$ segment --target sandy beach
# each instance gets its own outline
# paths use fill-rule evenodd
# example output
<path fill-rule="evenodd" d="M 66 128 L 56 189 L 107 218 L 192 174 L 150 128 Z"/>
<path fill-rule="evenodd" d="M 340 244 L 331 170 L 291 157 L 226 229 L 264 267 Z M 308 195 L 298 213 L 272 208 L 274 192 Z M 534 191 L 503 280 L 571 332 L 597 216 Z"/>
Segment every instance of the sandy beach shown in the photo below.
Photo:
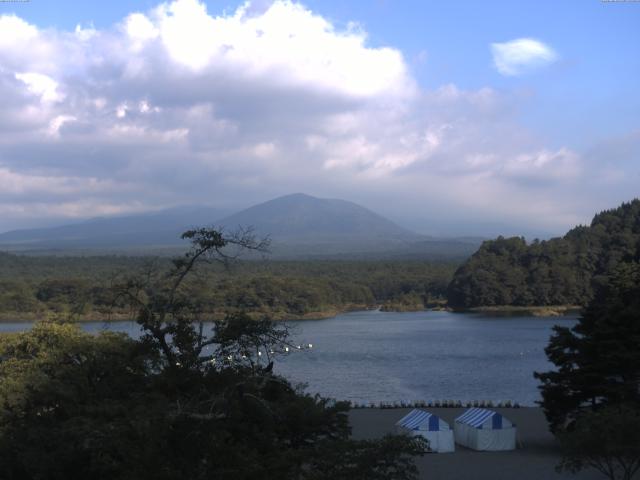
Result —
<path fill-rule="evenodd" d="M 603 476 L 595 470 L 583 472 L 577 475 L 557 473 L 554 468 L 559 461 L 559 451 L 557 442 L 548 430 L 546 421 L 540 408 L 525 407 L 517 409 L 494 408 L 517 425 L 519 447 L 516 451 L 500 452 L 478 452 L 456 445 L 456 452 L 445 454 L 429 454 L 417 459 L 421 479 L 474 480 L 537 480 L 554 479 L 603 480 Z M 394 424 L 412 409 L 355 409 L 350 412 L 350 420 L 355 438 L 360 439 L 374 438 L 390 433 L 395 433 Z M 453 427 L 453 420 L 467 409 L 461 408 L 429 408 L 427 410 L 439 416 Z"/>

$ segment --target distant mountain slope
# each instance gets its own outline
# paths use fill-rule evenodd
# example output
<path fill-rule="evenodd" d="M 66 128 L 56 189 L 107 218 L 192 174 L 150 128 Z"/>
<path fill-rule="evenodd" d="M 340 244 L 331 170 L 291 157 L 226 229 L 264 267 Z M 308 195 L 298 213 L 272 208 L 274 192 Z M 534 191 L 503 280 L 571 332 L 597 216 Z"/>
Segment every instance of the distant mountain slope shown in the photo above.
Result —
<path fill-rule="evenodd" d="M 418 254 L 413 251 L 416 243 L 426 241 L 430 239 L 401 227 L 390 220 L 366 208 L 349 201 L 334 199 L 322 199 L 299 193 L 277 198 L 251 207 L 221 220 L 219 224 L 230 230 L 240 226 L 252 226 L 258 236 L 269 235 L 272 240 L 271 252 L 273 257 L 294 259 L 309 258 L 341 259 L 350 258 L 460 258 L 460 250 L 457 245 L 443 256 L 441 245 L 433 245 L 437 252 L 420 247 Z M 472 253 L 473 247 L 466 246 L 467 253 L 463 258 Z"/>
<path fill-rule="evenodd" d="M 160 211 L 127 216 L 111 217 L 100 217 L 77 223 L 50 228 L 17 230 L 0 234 L 0 248 L 12 247 L 16 249 L 69 248 L 121 248 L 150 245 L 157 246 L 177 246 L 183 244 L 179 237 L 184 230 L 195 225 L 212 224 L 222 217 L 228 214 L 228 211 L 207 207 L 179 207 Z"/>
<path fill-rule="evenodd" d="M 479 245 L 478 240 L 433 238 L 420 235 L 403 228 L 382 216 L 352 202 L 334 199 L 322 199 L 303 194 L 292 194 L 261 203 L 231 215 L 220 210 L 207 207 L 184 207 L 137 215 L 94 219 L 60 227 L 12 231 L 0 235 L 0 250 L 19 251 L 41 254 L 54 253 L 92 254 L 109 253 L 148 254 L 174 254 L 185 246 L 179 235 L 192 226 L 213 225 L 232 231 L 239 227 L 253 227 L 257 235 L 272 238 L 271 257 L 282 259 L 373 259 L 377 258 L 400 259 L 461 260 L 468 257 Z"/>
<path fill-rule="evenodd" d="M 594 289 L 612 269 L 621 262 L 640 261 L 640 200 L 636 199 L 617 208 L 596 215 L 589 226 L 580 226 L 569 231 L 564 237 L 527 244 L 523 238 L 499 238 L 495 240 L 484 242 L 480 248 L 456 273 L 448 289 L 448 300 L 450 305 L 463 308 L 482 306 L 515 305 L 527 306 L 538 305 L 583 305 L 591 299 Z"/>
<path fill-rule="evenodd" d="M 349 201 L 334 199 L 322 199 L 303 194 L 291 194 L 256 205 L 223 219 L 219 223 L 229 228 L 241 225 L 252 225 L 259 234 L 268 234 L 274 239 L 280 241 L 294 241 L 298 243 L 322 243 L 338 241 L 354 241 L 365 238 L 376 239 L 415 240 L 422 237 L 417 234 L 402 228 L 391 221 L 361 206 Z"/>

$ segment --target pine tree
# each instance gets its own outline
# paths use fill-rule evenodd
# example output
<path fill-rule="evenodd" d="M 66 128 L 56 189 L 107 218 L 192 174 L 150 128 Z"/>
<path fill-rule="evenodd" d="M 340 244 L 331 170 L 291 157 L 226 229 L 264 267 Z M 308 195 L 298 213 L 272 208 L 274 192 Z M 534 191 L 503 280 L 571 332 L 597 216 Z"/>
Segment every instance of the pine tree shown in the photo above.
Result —
<path fill-rule="evenodd" d="M 558 433 L 579 418 L 584 411 L 596 410 L 605 405 L 628 404 L 640 406 L 640 266 L 637 262 L 621 263 L 610 276 L 608 282 L 597 293 L 584 312 L 581 319 L 573 328 L 557 327 L 545 351 L 550 361 L 558 368 L 554 371 L 533 374 L 541 381 L 542 405 L 552 430 Z"/>

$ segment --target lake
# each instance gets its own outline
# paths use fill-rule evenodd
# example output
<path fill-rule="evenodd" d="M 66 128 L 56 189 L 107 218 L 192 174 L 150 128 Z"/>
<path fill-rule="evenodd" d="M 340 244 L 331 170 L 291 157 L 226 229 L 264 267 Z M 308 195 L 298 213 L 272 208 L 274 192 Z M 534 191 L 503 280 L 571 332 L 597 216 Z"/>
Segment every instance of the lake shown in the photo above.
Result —
<path fill-rule="evenodd" d="M 495 401 L 509 400 L 531 406 L 540 398 L 533 372 L 551 369 L 544 353 L 553 325 L 572 326 L 576 317 L 498 317 L 480 314 L 465 314 L 433 311 L 402 313 L 370 311 L 343 314 L 326 320 L 290 322 L 295 343 L 313 343 L 313 349 L 293 353 L 279 359 L 274 369 L 296 383 L 306 383 L 309 392 L 360 403 L 429 400 L 490 400 Z M 135 338 L 139 333 L 139 328 L 134 322 L 84 323 L 82 327 L 92 332 L 104 328 L 126 332 Z M 0 323 L 0 332 L 17 331 L 29 328 L 29 323 Z"/>

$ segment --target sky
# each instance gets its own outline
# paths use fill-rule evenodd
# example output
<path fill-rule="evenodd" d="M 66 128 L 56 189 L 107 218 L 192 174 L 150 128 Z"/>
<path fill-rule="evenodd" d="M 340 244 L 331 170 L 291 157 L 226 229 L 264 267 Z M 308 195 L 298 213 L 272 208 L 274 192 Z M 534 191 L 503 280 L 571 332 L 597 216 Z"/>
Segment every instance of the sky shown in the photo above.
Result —
<path fill-rule="evenodd" d="M 96 216 L 128 214 L 183 205 L 212 205 L 232 210 L 294 192 L 355 201 L 424 234 L 561 234 L 574 225 L 587 223 L 594 213 L 640 196 L 640 2 L 595 0 L 411 1 L 255 0 L 251 2 L 180 0 L 164 3 L 149 1 L 84 2 L 35 0 L 0 5 L 0 231 L 64 223 Z"/>

